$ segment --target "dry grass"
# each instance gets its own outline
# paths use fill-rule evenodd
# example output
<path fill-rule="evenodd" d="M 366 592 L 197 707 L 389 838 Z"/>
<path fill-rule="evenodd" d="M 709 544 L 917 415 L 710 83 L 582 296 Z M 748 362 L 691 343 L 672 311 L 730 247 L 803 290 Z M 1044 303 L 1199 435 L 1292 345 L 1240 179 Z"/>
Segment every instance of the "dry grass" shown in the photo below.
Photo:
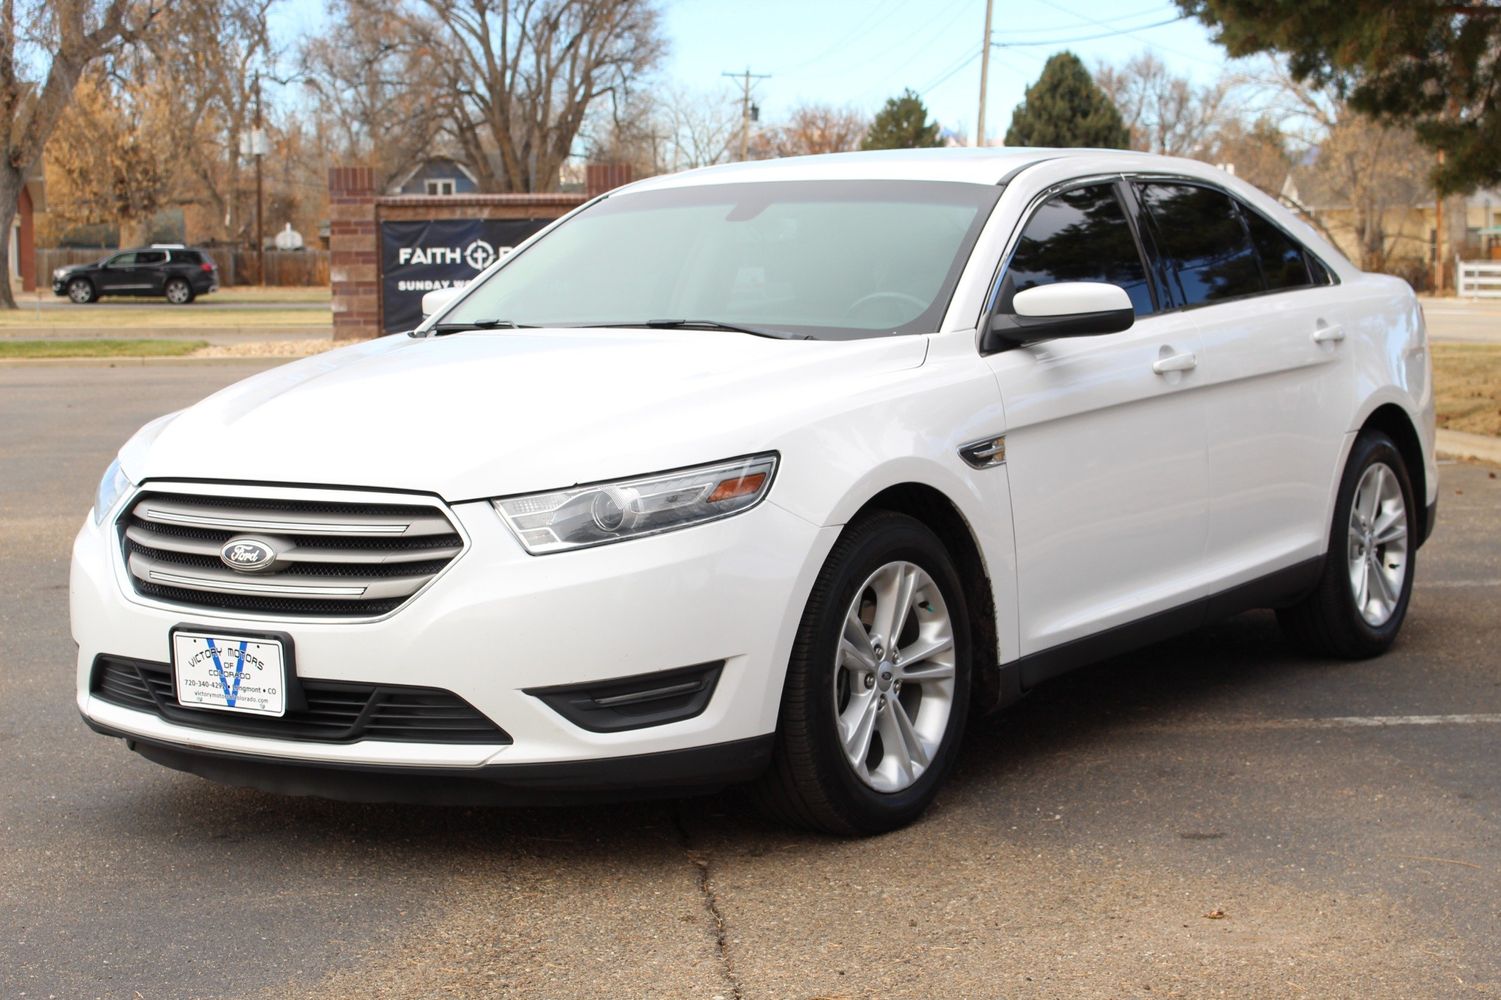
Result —
<path fill-rule="evenodd" d="M 0 359 L 21 358 L 21 359 L 174 357 L 190 355 L 208 346 L 205 341 L 156 339 L 20 340 L 0 340 Z"/>
<path fill-rule="evenodd" d="M 1446 429 L 1501 437 L 1501 345 L 1440 343 L 1431 345 L 1434 370 L 1435 402 L 1438 426 Z"/>

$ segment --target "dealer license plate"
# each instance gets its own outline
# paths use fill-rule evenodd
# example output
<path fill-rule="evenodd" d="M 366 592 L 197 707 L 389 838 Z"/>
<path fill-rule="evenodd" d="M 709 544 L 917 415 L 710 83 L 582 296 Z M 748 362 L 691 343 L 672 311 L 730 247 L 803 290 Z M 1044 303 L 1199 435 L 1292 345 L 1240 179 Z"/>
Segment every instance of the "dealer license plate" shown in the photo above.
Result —
<path fill-rule="evenodd" d="M 287 683 L 283 643 L 263 638 L 176 630 L 172 635 L 174 683 L 178 702 L 184 706 L 277 717 L 285 715 Z"/>

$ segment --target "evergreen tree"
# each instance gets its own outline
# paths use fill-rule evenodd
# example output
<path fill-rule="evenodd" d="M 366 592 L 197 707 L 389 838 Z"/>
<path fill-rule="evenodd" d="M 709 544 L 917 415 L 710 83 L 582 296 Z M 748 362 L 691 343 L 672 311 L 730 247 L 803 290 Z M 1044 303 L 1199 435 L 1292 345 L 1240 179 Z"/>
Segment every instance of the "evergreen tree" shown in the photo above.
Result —
<path fill-rule="evenodd" d="M 1214 30 L 1214 38 L 1234 58 L 1267 51 L 1285 57 L 1295 80 L 1332 88 L 1356 109 L 1387 125 L 1412 126 L 1422 143 L 1446 156 L 1434 172 L 1435 183 L 1446 194 L 1501 183 L 1501 9 L 1493 0 L 1450 3 L 1437 0 L 1175 0 L 1179 8 Z"/>
<path fill-rule="evenodd" d="M 1097 85 L 1079 58 L 1064 50 L 1049 59 L 1037 81 L 1026 90 L 1024 100 L 1015 110 L 1004 142 L 1009 146 L 1121 148 L 1129 147 L 1129 134 L 1117 109 L 1110 99 Z"/>
<path fill-rule="evenodd" d="M 877 114 L 860 146 L 864 150 L 936 147 L 943 144 L 939 136 L 940 129 L 937 122 L 929 122 L 927 109 L 916 92 L 906 89 L 899 97 L 889 98 L 883 108 Z"/>

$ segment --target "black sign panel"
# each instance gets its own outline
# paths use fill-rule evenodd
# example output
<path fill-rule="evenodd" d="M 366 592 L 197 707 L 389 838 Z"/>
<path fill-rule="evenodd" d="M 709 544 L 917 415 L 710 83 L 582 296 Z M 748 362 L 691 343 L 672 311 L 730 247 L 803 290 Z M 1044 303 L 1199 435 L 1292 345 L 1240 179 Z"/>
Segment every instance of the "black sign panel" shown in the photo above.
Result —
<path fill-rule="evenodd" d="M 429 291 L 464 285 L 492 262 L 503 249 L 514 246 L 552 221 L 548 219 L 518 220 L 465 220 L 381 221 L 382 330 L 387 333 L 409 330 L 421 323 L 421 297 Z"/>

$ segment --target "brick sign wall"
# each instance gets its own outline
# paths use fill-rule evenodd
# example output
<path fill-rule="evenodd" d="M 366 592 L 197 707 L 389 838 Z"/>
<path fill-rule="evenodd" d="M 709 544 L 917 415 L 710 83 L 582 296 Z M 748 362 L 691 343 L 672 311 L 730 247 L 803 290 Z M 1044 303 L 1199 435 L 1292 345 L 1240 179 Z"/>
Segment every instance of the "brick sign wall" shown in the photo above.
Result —
<path fill-rule="evenodd" d="M 590 198 L 629 181 L 629 169 L 618 165 L 589 166 L 587 192 L 580 194 L 503 194 L 447 196 L 378 196 L 371 167 L 337 167 L 329 171 L 330 213 L 330 266 L 334 335 L 336 340 L 365 339 L 395 328 L 396 317 L 383 321 L 381 232 L 384 223 L 392 223 L 387 234 L 394 238 L 407 231 L 401 223 L 437 223 L 433 231 L 468 229 L 441 224 L 491 221 L 508 223 L 494 228 L 498 234 L 528 232 L 576 208 Z M 393 261 L 401 248 L 390 245 Z M 459 249 L 460 258 L 472 239 Z"/>

